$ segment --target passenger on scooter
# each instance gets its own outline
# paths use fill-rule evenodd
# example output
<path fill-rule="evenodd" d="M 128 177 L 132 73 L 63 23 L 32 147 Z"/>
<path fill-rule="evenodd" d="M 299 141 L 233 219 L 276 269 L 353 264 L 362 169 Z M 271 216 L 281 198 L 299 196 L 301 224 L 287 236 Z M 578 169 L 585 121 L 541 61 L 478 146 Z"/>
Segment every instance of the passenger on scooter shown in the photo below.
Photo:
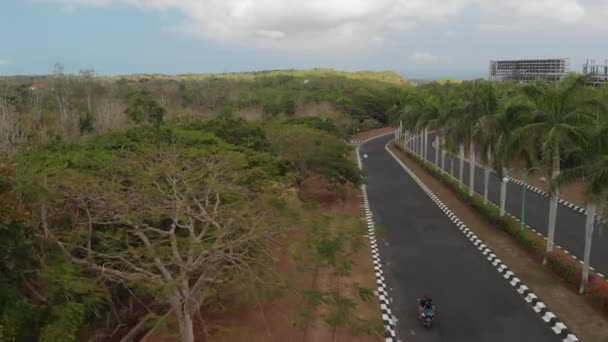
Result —
<path fill-rule="evenodd" d="M 427 295 L 426 294 L 422 300 L 420 300 L 420 309 L 421 311 L 425 309 L 429 310 L 433 310 L 433 306 L 431 297 Z"/>

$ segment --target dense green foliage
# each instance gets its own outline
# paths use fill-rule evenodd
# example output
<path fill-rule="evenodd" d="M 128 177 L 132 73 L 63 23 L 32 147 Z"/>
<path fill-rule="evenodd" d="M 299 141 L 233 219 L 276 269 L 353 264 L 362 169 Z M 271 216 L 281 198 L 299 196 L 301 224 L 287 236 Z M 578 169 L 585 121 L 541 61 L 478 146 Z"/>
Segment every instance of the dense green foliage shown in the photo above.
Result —
<path fill-rule="evenodd" d="M 99 259 L 103 253 L 120 252 L 122 257 L 144 269 L 153 270 L 154 266 L 122 226 L 109 221 L 122 217 L 149 225 L 162 224 L 170 214 L 162 195 L 164 175 L 177 175 L 191 179 L 192 185 L 200 179 L 213 188 L 221 187 L 222 215 L 228 220 L 245 220 L 254 212 L 257 222 L 271 226 L 275 215 L 262 204 L 270 198 L 279 198 L 309 174 L 321 175 L 337 187 L 350 183 L 359 184 L 362 175 L 350 157 L 350 148 L 340 141 L 336 127 L 329 121 L 312 119 L 290 120 L 283 122 L 249 122 L 228 113 L 213 120 L 179 125 L 119 130 L 93 137 L 79 143 L 61 142 L 48 143 L 17 155 L 13 161 L 15 166 L 1 166 L 0 190 L 3 200 L 0 210 L 0 327 L 2 341 L 76 341 L 83 328 L 100 330 L 99 323 L 104 322 L 102 329 L 111 329 L 132 315 L 137 316 L 144 313 L 142 303 L 149 309 L 157 310 L 167 306 L 162 294 L 165 290 L 150 283 L 139 281 L 114 282 L 112 277 L 105 277 L 103 282 L 98 281 L 99 273 L 82 262 L 72 262 L 69 257 L 82 261 Z M 82 223 L 82 208 L 89 210 L 95 222 L 94 231 L 88 233 Z M 90 246 L 99 254 L 86 255 L 87 251 L 76 246 L 86 245 L 87 237 L 94 236 Z M 205 165 L 220 166 L 222 171 L 214 177 L 204 169 Z M 262 251 L 251 250 L 252 255 L 263 260 Z M 253 211 L 244 208 L 257 203 L 262 205 Z M 86 201 L 87 205 L 77 209 L 77 200 Z M 161 251 L 162 239 L 152 240 Z M 135 297 L 135 309 L 130 308 Z M 238 235 L 228 238 L 238 240 Z M 117 212 L 119 216 L 107 216 Z"/>
<path fill-rule="evenodd" d="M 51 256 L 53 252 L 36 236 L 26 204 L 22 202 L 19 189 L 13 178 L 13 169 L 5 165 L 0 167 L 0 195 L 2 202 L 0 209 L 0 341 L 75 341 L 79 330 L 86 317 L 105 301 L 105 292 L 71 264 L 60 256 Z M 42 262 L 47 257 L 54 260 L 49 264 Z"/>
<path fill-rule="evenodd" d="M 170 306 L 167 299 L 174 287 L 182 286 L 166 280 L 166 273 L 158 274 L 157 253 L 169 274 L 185 280 L 193 291 L 201 290 L 196 277 L 204 274 L 193 263 L 181 264 L 174 247 L 191 258 L 207 248 L 221 254 L 223 243 L 238 254 L 229 263 L 210 260 L 205 266 L 204 300 L 213 302 L 223 283 L 234 278 L 255 279 L 267 273 L 266 245 L 283 226 L 293 225 L 272 207 L 309 178 L 321 177 L 331 192 L 350 185 L 359 185 L 363 178 L 343 140 L 358 131 L 382 126 L 400 108 L 411 86 L 394 73 L 343 73 L 326 70 L 217 75 L 95 77 L 63 75 L 0 78 L 0 197 L 0 341 L 74 341 L 96 334 L 108 334 L 123 323 L 128 325 L 151 312 L 158 314 Z M 347 325 L 345 312 L 354 310 L 351 302 L 344 297 L 327 297 L 337 310 L 330 320 L 336 325 Z M 214 216 L 192 214 L 195 208 L 207 208 Z M 226 271 L 231 268 L 260 273 L 255 276 Z M 224 229 L 201 229 L 210 222 Z M 192 227 L 195 234 L 174 233 L 176 225 L 181 233 Z M 140 235 L 143 226 L 152 249 Z"/>
<path fill-rule="evenodd" d="M 148 93 L 138 93 L 133 95 L 132 95 L 125 113 L 130 120 L 137 124 L 147 123 L 150 124 L 158 130 L 164 121 L 166 114 L 166 109 L 162 106 Z"/>
<path fill-rule="evenodd" d="M 340 133 L 338 129 L 333 122 L 329 119 L 324 119 L 317 117 L 303 117 L 299 118 L 290 118 L 285 120 L 284 123 L 289 124 L 303 125 L 320 130 L 324 131 L 331 134 L 338 136 Z"/>
<path fill-rule="evenodd" d="M 394 73 L 342 73 L 325 70 L 305 72 L 268 72 L 207 76 L 159 76 L 89 77 L 58 74 L 53 76 L 0 78 L 0 112 L 8 117 L 0 122 L 0 132 L 7 132 L 0 136 L 0 151 L 9 151 L 54 140 L 58 137 L 71 140 L 84 136 L 140 125 L 159 126 L 163 121 L 183 123 L 196 119 L 207 119 L 219 113 L 232 113 L 248 119 L 266 119 L 311 116 L 319 116 L 334 119 L 342 135 L 349 135 L 358 129 L 364 130 L 377 127 L 388 122 L 388 115 L 397 111 L 403 103 L 406 92 L 413 87 Z M 29 88 L 35 83 L 35 90 Z"/>
<path fill-rule="evenodd" d="M 472 140 L 479 150 L 479 157 L 498 172 L 502 174 L 502 168 L 510 168 L 514 162 L 524 161 L 530 166 L 538 166 L 549 179 L 553 178 L 551 174 L 556 167 L 565 170 L 577 168 L 590 158 L 601 158 L 602 153 L 608 152 L 597 144 L 604 144 L 597 136 L 600 131 L 605 133 L 608 119 L 608 85 L 598 89 L 583 87 L 584 79 L 571 75 L 558 84 L 537 83 L 522 86 L 510 83 L 493 83 L 481 80 L 444 85 L 430 84 L 418 87 L 410 96 L 411 101 L 390 120 L 395 125 L 402 121 L 406 130 L 421 132 L 424 128 L 441 131 L 443 138 L 442 147 L 455 152 L 461 144 L 468 147 Z"/>

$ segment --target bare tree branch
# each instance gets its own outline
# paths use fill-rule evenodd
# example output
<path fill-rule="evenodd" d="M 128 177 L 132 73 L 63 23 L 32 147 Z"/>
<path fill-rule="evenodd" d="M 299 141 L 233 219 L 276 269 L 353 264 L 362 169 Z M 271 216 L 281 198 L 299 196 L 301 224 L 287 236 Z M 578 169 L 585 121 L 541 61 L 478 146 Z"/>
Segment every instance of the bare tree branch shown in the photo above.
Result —
<path fill-rule="evenodd" d="M 275 228 L 257 207 L 256 200 L 244 189 L 233 183 L 237 178 L 226 164 L 213 160 L 180 156 L 175 149 L 168 148 L 148 155 L 129 155 L 129 161 L 142 173 L 133 176 L 116 173 L 70 176 L 52 178 L 54 192 L 60 194 L 57 202 L 49 202 L 53 209 L 42 211 L 45 235 L 56 242 L 75 263 L 91 269 L 107 280 L 142 285 L 162 286 L 168 294 L 167 299 L 181 324 L 188 325 L 191 314 L 197 310 L 210 286 L 226 281 L 234 274 L 253 274 L 252 264 L 257 263 L 256 257 L 265 253 L 263 245 L 272 235 Z M 72 217 L 72 230 L 66 231 L 52 222 L 50 212 L 62 213 L 63 217 Z M 227 194 L 232 194 L 230 203 L 223 200 Z"/>

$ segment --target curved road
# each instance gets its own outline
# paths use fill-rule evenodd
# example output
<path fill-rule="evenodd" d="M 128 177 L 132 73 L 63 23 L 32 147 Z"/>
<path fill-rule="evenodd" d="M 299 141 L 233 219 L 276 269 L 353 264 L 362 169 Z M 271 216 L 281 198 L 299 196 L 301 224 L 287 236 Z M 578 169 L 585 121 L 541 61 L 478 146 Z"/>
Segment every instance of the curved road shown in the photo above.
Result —
<path fill-rule="evenodd" d="M 385 150 L 385 145 L 393 136 L 386 136 L 369 142 L 360 147 L 361 155 L 367 154 L 368 158 L 362 160 L 367 179 L 368 196 L 376 225 L 380 227 L 383 240 L 380 244 L 381 254 L 393 300 L 392 309 L 398 320 L 397 324 L 398 334 L 403 341 L 448 341 L 452 342 L 499 341 L 560 341 L 558 338 L 514 289 L 466 238 L 453 223 Z M 429 331 L 421 327 L 416 316 L 416 299 L 425 293 L 431 294 L 437 306 L 438 317 L 433 328 Z"/>
<path fill-rule="evenodd" d="M 583 256 L 585 237 L 585 214 L 580 213 L 560 203 L 558 206 L 555 236 L 555 243 L 575 255 L 582 261 Z M 526 223 L 535 229 L 546 237 L 547 231 L 549 204 L 549 198 L 542 195 L 526 189 Z M 600 229 L 595 229 L 593 238 L 590 264 L 600 273 L 608 276 L 608 235 Z M 505 209 L 515 217 L 521 218 L 522 186 L 509 181 L 507 188 L 507 200 Z M 494 203 L 499 205 L 500 181 L 498 175 L 490 173 L 488 197 Z M 445 163 L 446 172 L 451 173 L 451 162 L 455 163 L 452 176 L 459 178 L 459 161 L 457 157 L 446 154 Z M 476 166 L 475 175 L 475 189 L 478 193 L 483 194 L 483 181 L 484 173 L 483 168 Z M 432 144 L 434 140 L 434 134 L 429 134 L 428 151 L 427 160 L 433 164 L 435 160 L 435 149 Z M 469 163 L 465 160 L 464 164 L 463 183 L 469 185 Z"/>

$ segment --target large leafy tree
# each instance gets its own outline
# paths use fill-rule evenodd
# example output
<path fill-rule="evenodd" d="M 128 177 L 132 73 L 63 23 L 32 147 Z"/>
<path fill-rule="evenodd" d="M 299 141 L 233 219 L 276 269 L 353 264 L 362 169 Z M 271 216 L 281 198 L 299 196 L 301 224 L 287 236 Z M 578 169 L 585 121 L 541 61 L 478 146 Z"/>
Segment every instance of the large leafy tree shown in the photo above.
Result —
<path fill-rule="evenodd" d="M 325 132 L 310 128 L 302 124 L 296 125 L 287 125 L 267 124 L 262 127 L 268 138 L 269 150 L 279 156 L 288 169 L 297 171 L 297 180 L 301 181 L 308 176 L 315 174 L 322 176 L 332 184 L 338 186 L 349 184 L 359 185 L 362 181 L 362 175 L 356 164 L 349 158 L 350 147 L 344 144 L 335 136 Z"/>
<path fill-rule="evenodd" d="M 29 171 L 32 180 L 44 179 L 35 212 L 44 236 L 55 244 L 73 263 L 93 272 L 110 283 L 121 284 L 155 294 L 162 304 L 171 307 L 177 319 L 182 341 L 194 341 L 192 316 L 215 288 L 239 276 L 250 278 L 256 276 L 254 269 L 266 258 L 268 242 L 279 230 L 270 216 L 260 191 L 249 186 L 252 173 L 261 177 L 250 163 L 251 158 L 228 148 L 221 153 L 213 153 L 214 147 L 202 148 L 194 147 L 194 136 L 191 132 L 187 140 L 193 148 L 179 143 L 181 134 L 176 134 L 174 144 L 149 144 L 136 135 L 120 143 L 121 149 L 112 148 L 108 138 L 80 146 L 59 147 L 54 151 L 47 151 L 45 156 L 32 152 L 33 161 L 25 158 L 24 162 L 47 164 L 41 168 Z M 200 141 L 208 144 L 203 136 Z"/>

